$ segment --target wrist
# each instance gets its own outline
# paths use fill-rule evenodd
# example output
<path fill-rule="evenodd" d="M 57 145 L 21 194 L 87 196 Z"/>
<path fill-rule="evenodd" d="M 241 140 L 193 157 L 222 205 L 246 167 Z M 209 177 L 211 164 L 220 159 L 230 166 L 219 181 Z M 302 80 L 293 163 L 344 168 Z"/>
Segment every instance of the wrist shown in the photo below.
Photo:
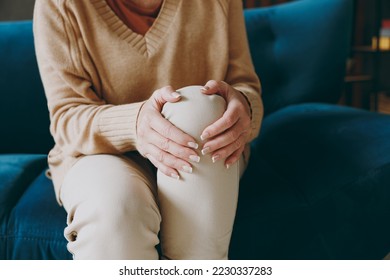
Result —
<path fill-rule="evenodd" d="M 252 119 L 252 107 L 250 102 L 249 99 L 244 92 L 237 90 L 244 98 L 245 99 L 249 109 L 249 114 L 251 121 Z"/>

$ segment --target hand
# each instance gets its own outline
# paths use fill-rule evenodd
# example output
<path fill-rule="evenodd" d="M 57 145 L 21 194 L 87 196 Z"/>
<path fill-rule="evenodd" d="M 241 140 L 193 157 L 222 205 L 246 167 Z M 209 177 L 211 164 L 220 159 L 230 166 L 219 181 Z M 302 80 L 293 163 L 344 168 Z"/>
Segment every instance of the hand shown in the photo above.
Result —
<path fill-rule="evenodd" d="M 162 116 L 161 112 L 165 103 L 170 102 L 176 102 L 180 100 L 180 95 L 169 86 L 157 89 L 142 107 L 139 113 L 137 124 L 137 149 L 143 156 L 147 158 L 163 173 L 168 176 L 178 179 L 180 178 L 178 171 L 180 170 L 188 173 L 192 173 L 192 166 L 188 161 L 199 162 L 200 158 L 194 150 L 198 147 L 194 138 L 186 134 L 172 124 Z"/>
<path fill-rule="evenodd" d="M 243 94 L 224 82 L 211 80 L 204 87 L 202 91 L 205 94 L 217 94 L 221 96 L 226 100 L 227 108 L 222 117 L 208 127 L 202 132 L 201 139 L 206 141 L 202 150 L 202 154 L 210 154 L 214 163 L 215 162 L 221 160 L 225 160 L 225 164 L 227 168 L 239 160 L 241 155 L 250 136 L 251 112 L 250 106 Z"/>

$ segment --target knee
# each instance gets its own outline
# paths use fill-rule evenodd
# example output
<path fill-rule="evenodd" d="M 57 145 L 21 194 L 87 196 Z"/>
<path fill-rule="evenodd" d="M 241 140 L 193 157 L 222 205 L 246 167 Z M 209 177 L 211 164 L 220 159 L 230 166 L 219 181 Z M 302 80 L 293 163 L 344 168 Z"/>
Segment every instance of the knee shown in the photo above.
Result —
<path fill-rule="evenodd" d="M 226 102 L 223 97 L 216 95 L 208 95 L 201 93 L 201 86 L 190 86 L 178 90 L 181 96 L 181 100 L 175 103 L 165 103 L 162 113 L 170 122 L 183 131 L 196 138 L 197 138 L 206 127 L 214 122 L 221 117 L 226 109 Z"/>

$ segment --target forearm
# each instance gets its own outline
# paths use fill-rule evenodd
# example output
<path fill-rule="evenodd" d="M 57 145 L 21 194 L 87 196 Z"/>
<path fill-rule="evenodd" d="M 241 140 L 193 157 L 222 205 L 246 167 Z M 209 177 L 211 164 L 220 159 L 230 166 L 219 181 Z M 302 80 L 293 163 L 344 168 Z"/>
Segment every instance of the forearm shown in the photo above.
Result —
<path fill-rule="evenodd" d="M 135 150 L 136 144 L 136 120 L 139 108 L 142 103 L 136 103 L 132 104 L 120 105 L 115 106 L 111 105 L 87 105 L 81 104 L 75 105 L 66 110 L 61 110 L 57 112 L 53 112 L 53 116 L 51 122 L 51 132 L 56 142 L 64 152 L 72 156 L 108 153 L 113 154 L 119 154 L 128 151 Z"/>
<path fill-rule="evenodd" d="M 225 81 L 245 96 L 250 105 L 251 111 L 251 128 L 249 141 L 251 141 L 258 136 L 263 116 L 263 106 L 261 98 L 261 87 L 259 79 L 256 74 L 251 58 L 249 49 L 244 20 L 241 1 L 230 1 L 229 12 L 228 10 L 229 30 L 229 66 Z"/>

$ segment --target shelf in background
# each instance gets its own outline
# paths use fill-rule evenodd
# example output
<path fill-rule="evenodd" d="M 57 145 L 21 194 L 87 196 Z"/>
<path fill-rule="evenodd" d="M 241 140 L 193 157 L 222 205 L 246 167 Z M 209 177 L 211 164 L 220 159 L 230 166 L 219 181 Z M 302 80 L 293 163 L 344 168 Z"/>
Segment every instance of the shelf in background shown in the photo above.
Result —
<path fill-rule="evenodd" d="M 372 47 L 373 46 L 355 46 L 351 49 L 356 52 L 374 53 L 390 53 L 390 49 L 388 50 L 377 49 Z"/>
<path fill-rule="evenodd" d="M 365 82 L 371 82 L 372 80 L 372 76 L 370 75 L 349 75 L 345 77 L 344 81 L 347 83 Z"/>

